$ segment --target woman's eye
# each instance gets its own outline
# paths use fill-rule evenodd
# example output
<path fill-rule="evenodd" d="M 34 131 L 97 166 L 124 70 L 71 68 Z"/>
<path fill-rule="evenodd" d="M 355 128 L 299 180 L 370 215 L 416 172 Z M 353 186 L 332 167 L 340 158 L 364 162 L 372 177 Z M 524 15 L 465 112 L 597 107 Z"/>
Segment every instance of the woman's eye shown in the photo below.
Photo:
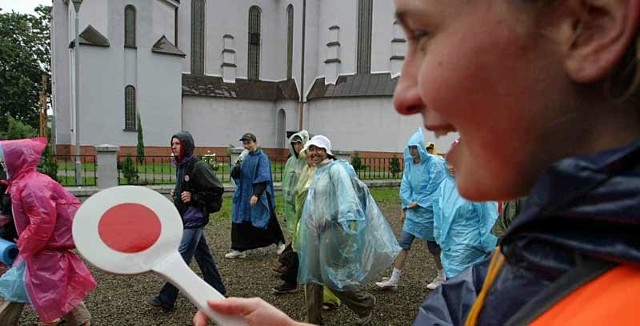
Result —
<path fill-rule="evenodd" d="M 409 36 L 410 40 L 416 43 L 420 42 L 422 39 L 430 35 L 429 31 L 423 30 L 417 30 L 419 31 L 415 31 L 411 32 Z"/>

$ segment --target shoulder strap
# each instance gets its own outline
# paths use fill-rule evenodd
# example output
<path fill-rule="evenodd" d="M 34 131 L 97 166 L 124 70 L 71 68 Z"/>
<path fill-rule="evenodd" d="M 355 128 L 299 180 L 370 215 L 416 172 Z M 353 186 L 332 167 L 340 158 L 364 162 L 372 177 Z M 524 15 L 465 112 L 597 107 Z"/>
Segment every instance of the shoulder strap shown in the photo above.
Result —
<path fill-rule="evenodd" d="M 193 159 L 188 161 L 184 168 L 183 178 L 182 183 L 183 181 L 183 190 L 187 191 L 191 191 L 192 190 L 191 181 L 193 169 L 195 165 L 198 161 L 200 161 L 198 158 L 194 157 Z"/>

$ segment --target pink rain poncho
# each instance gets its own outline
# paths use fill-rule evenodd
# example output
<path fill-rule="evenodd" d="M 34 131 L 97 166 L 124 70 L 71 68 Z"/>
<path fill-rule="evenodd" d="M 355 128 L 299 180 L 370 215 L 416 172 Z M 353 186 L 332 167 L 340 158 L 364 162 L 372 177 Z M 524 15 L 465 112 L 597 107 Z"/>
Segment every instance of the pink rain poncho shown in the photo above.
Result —
<path fill-rule="evenodd" d="M 3 153 L 10 183 L 10 191 L 15 223 L 19 238 L 17 245 L 20 253 L 14 265 L 19 265 L 23 259 L 26 264 L 24 279 L 27 295 L 36 313 L 43 322 L 49 323 L 69 312 L 92 291 L 96 283 L 89 270 L 72 250 L 75 246 L 72 237 L 72 226 L 74 215 L 80 204 L 77 198 L 64 189 L 60 184 L 36 170 L 46 143 L 44 138 L 0 141 L 0 149 Z"/>

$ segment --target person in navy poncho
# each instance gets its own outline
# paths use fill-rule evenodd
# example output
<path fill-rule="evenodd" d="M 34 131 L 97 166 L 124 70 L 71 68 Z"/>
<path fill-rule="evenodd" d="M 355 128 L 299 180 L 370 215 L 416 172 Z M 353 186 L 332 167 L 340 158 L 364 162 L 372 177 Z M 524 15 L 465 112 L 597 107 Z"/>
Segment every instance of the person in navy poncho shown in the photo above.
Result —
<path fill-rule="evenodd" d="M 241 139 L 245 151 L 234 165 L 231 171 L 231 175 L 237 187 L 233 199 L 232 218 L 231 251 L 224 256 L 230 259 L 247 257 L 245 251 L 275 244 L 277 245 L 277 253 L 280 254 L 285 248 L 285 241 L 283 233 L 275 214 L 275 201 L 271 171 L 269 158 L 262 150 L 258 148 L 256 135 L 247 132 Z"/>

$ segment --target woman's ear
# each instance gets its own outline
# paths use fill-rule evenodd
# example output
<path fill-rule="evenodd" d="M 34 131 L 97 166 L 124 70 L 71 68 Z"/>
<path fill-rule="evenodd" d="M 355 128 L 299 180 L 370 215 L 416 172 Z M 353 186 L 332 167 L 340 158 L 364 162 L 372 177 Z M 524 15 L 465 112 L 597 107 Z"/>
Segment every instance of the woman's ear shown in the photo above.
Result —
<path fill-rule="evenodd" d="M 638 29 L 640 17 L 640 0 L 570 0 L 571 4 L 568 25 L 571 30 L 571 38 L 566 39 L 570 42 L 567 48 L 565 64 L 569 75 L 576 82 L 588 83 L 603 79 L 610 74 L 620 62 L 625 53 L 639 37 Z"/>

